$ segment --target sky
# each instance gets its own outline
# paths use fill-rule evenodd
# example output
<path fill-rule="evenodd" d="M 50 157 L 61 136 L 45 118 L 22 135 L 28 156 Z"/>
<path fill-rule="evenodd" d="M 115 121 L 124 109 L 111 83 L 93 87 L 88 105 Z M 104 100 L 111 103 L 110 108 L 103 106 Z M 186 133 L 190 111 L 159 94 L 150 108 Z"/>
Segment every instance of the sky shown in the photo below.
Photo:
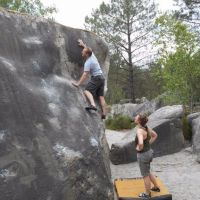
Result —
<path fill-rule="evenodd" d="M 45 6 L 54 5 L 57 9 L 58 11 L 56 15 L 54 15 L 55 21 L 61 24 L 72 27 L 84 29 L 84 22 L 85 16 L 90 14 L 91 13 L 93 9 L 100 7 L 98 6 L 104 1 L 102 0 L 41 0 Z M 173 0 L 156 0 L 159 4 L 159 6 L 160 10 L 164 11 L 168 9 L 172 8 Z M 109 0 L 104 0 L 105 4 L 109 2 Z"/>

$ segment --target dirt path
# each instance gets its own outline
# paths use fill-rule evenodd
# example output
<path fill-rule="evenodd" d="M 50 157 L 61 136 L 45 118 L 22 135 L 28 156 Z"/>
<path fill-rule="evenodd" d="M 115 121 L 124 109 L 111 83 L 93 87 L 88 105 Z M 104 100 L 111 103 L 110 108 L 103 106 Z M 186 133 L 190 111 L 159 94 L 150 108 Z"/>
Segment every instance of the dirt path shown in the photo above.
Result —
<path fill-rule="evenodd" d="M 170 192 L 173 196 L 173 200 L 200 200 L 200 165 L 196 161 L 196 156 L 192 154 L 191 148 L 187 148 L 177 153 L 157 158 L 155 158 L 152 164 L 152 169 L 155 174 L 160 177 L 165 184 L 168 188 Z M 136 177 L 140 176 L 139 168 L 137 163 L 129 163 L 131 164 L 115 165 L 111 164 L 112 179 L 119 178 L 127 178 Z M 109 130 L 106 131 L 106 136 L 108 140 L 109 145 L 119 140 L 123 137 L 123 133 L 114 132 Z"/>

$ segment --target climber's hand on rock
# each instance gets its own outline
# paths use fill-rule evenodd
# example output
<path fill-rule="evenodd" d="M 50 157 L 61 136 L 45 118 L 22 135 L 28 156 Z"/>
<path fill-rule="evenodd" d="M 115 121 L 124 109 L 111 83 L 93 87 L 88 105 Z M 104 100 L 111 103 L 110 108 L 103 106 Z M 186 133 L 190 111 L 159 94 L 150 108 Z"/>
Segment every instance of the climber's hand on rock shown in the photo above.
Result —
<path fill-rule="evenodd" d="M 72 82 L 72 85 L 76 87 L 79 87 L 79 84 L 76 82 Z"/>
<path fill-rule="evenodd" d="M 78 45 L 82 47 L 85 47 L 86 46 L 81 39 L 78 39 Z"/>
<path fill-rule="evenodd" d="M 137 145 L 136 148 L 137 151 L 142 151 L 139 149 L 139 145 Z"/>

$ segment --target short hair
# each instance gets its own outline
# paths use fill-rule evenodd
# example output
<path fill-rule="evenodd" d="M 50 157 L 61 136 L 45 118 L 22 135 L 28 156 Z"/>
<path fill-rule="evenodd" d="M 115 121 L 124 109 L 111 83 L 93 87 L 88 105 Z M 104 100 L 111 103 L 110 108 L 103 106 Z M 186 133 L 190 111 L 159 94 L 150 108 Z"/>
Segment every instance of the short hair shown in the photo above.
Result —
<path fill-rule="evenodd" d="M 88 47 L 84 48 L 86 49 L 86 53 L 90 56 L 92 55 L 92 49 Z"/>

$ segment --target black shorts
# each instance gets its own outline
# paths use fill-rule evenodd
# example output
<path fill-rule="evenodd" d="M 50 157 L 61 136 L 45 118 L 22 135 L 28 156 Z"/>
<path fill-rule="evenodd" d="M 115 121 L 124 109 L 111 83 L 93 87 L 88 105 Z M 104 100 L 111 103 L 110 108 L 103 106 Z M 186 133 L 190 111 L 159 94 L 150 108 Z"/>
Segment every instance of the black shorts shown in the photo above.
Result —
<path fill-rule="evenodd" d="M 105 79 L 102 75 L 98 75 L 100 76 L 91 77 L 91 79 L 86 86 L 85 90 L 89 91 L 90 92 L 91 92 L 94 97 L 104 96 L 104 91 Z"/>

